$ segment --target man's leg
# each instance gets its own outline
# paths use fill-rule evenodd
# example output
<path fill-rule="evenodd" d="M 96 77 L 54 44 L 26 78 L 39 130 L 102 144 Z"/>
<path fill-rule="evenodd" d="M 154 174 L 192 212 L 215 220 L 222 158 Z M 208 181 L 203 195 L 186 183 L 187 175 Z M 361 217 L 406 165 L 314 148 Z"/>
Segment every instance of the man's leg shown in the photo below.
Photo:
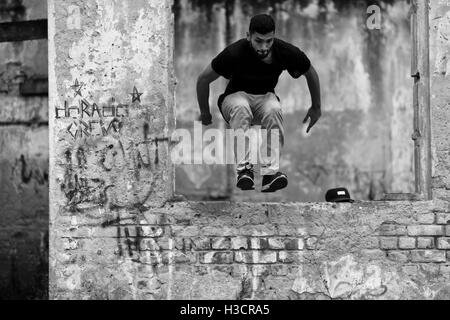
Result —
<path fill-rule="evenodd" d="M 253 121 L 253 117 L 248 96 L 245 92 L 241 91 L 226 96 L 222 104 L 222 113 L 226 121 L 230 124 L 231 128 L 235 130 L 242 129 L 242 135 L 237 139 L 238 141 L 237 151 L 235 154 L 237 157 L 237 169 L 238 179 L 237 186 L 244 190 L 250 190 L 254 188 L 253 161 L 255 160 L 251 158 L 250 149 L 250 144 L 245 141 L 245 134 L 250 127 Z"/>
<path fill-rule="evenodd" d="M 260 149 L 261 160 L 261 175 L 268 175 L 275 174 L 279 169 L 279 158 L 281 155 L 281 150 L 284 144 L 284 132 L 282 112 L 281 105 L 274 93 L 267 93 L 266 95 L 262 96 L 257 100 L 253 111 L 255 122 L 261 124 L 261 128 L 266 130 L 267 135 L 263 137 Z M 276 140 L 272 141 L 273 136 Z"/>
<path fill-rule="evenodd" d="M 279 172 L 281 151 L 284 144 L 284 131 L 281 104 L 274 93 L 267 93 L 267 94 L 257 99 L 253 110 L 255 122 L 260 123 L 262 129 L 267 129 L 262 135 L 262 142 L 260 148 L 261 175 L 263 176 L 263 192 L 272 192 L 287 186 L 287 178 L 285 174 Z"/>

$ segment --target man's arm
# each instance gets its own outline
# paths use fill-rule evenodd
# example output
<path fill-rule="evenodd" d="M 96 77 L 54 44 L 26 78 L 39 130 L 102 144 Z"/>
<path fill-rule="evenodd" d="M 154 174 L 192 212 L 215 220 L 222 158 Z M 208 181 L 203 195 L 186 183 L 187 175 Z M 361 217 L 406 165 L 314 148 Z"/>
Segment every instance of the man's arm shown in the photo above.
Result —
<path fill-rule="evenodd" d="M 311 97 L 312 105 L 302 123 L 307 123 L 308 118 L 310 118 L 310 122 L 307 130 L 307 134 L 321 116 L 321 105 L 320 88 L 320 84 L 319 77 L 316 71 L 312 65 L 311 65 L 309 70 L 304 74 L 306 78 Z"/>
<path fill-rule="evenodd" d="M 217 79 L 221 75 L 217 74 L 212 68 L 210 63 L 205 69 L 199 76 L 197 80 L 196 88 L 197 94 L 197 98 L 200 109 L 200 118 L 203 125 L 208 125 L 212 123 L 212 117 L 210 112 L 209 99 L 209 84 Z"/>

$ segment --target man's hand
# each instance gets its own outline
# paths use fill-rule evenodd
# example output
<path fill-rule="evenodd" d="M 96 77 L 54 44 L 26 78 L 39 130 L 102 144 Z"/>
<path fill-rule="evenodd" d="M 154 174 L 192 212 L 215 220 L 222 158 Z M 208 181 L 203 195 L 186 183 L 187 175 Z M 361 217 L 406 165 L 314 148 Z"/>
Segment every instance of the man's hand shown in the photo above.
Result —
<path fill-rule="evenodd" d="M 306 132 L 309 133 L 310 130 L 315 124 L 319 119 L 321 116 L 321 111 L 320 107 L 311 107 L 308 111 L 306 116 L 303 121 L 303 123 L 305 123 L 309 120 L 307 119 L 310 118 L 310 122 Z"/>
<path fill-rule="evenodd" d="M 198 120 L 202 122 L 202 125 L 207 126 L 211 124 L 212 124 L 212 117 L 210 113 L 206 114 L 202 114 L 200 115 Z"/>

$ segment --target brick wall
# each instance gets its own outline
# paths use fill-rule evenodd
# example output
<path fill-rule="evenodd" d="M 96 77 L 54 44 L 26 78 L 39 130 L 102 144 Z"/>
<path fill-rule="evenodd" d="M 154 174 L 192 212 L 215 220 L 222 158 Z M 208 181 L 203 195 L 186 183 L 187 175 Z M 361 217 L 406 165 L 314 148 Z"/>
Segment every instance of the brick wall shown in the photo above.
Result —
<path fill-rule="evenodd" d="M 76 298 L 191 299 L 285 299 L 322 298 L 380 298 L 407 299 L 448 297 L 448 284 L 450 280 L 450 205 L 444 201 L 410 203 L 362 202 L 351 204 L 258 204 L 219 202 L 176 202 L 162 208 L 131 212 L 122 210 L 115 213 L 110 220 L 89 211 L 75 219 L 73 214 L 58 218 L 59 233 L 64 241 L 52 244 L 63 258 L 54 276 L 59 290 L 54 291 L 54 298 Z M 101 285 L 93 283 L 93 279 L 102 279 Z"/>

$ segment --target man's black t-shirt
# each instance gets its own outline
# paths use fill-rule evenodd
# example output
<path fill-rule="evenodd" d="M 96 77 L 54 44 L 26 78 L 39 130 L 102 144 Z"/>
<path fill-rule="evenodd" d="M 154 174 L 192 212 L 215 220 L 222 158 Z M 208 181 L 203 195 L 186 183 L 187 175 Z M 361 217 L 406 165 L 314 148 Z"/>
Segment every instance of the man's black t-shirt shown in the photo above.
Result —
<path fill-rule="evenodd" d="M 244 38 L 235 42 L 227 47 L 212 60 L 211 65 L 213 70 L 220 75 L 230 80 L 224 93 L 219 98 L 218 105 L 221 109 L 222 100 L 229 94 L 240 91 L 244 91 L 250 94 L 265 94 L 268 92 L 273 92 L 277 84 L 280 74 L 286 69 L 293 78 L 298 78 L 309 70 L 311 63 L 307 56 L 297 47 L 278 38 L 274 38 L 272 49 L 272 63 L 268 64 L 262 61 L 252 49 L 248 40 Z"/>

